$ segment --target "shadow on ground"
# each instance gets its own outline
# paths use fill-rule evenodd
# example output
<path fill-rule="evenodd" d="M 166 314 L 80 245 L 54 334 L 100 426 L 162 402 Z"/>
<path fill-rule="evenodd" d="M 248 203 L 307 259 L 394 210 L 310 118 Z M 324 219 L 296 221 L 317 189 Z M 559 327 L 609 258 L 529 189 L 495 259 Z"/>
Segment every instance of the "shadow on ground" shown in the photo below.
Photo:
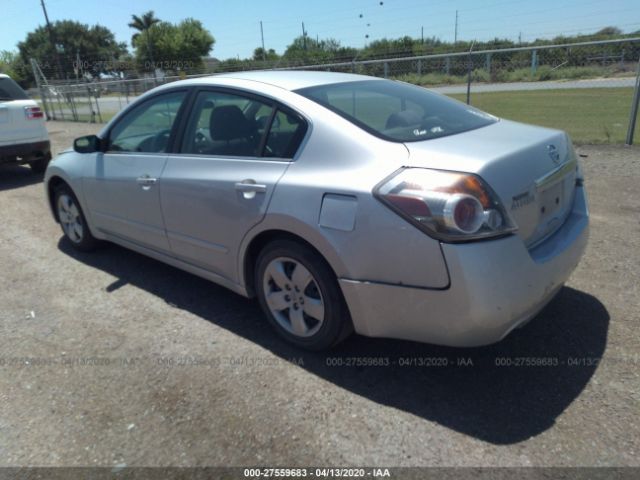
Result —
<path fill-rule="evenodd" d="M 402 341 L 354 336 L 329 353 L 306 353 L 289 346 L 274 333 L 264 319 L 257 304 L 209 282 L 138 254 L 112 245 L 90 255 L 75 252 L 64 238 L 58 243 L 61 251 L 86 264 L 109 273 L 119 279 L 107 287 L 107 291 L 114 291 L 129 283 L 163 299 L 175 308 L 183 309 L 262 346 L 285 359 L 303 359 L 302 368 L 340 387 L 378 403 L 402 410 L 471 436 L 496 444 L 511 444 L 539 434 L 552 426 L 557 418 L 577 397 L 593 375 L 606 346 L 609 317 L 607 310 L 595 297 L 567 287 L 531 322 L 496 345 L 473 349 L 455 349 Z M 355 358 L 386 358 L 392 365 L 384 367 L 335 366 L 336 362 L 348 363 Z M 413 362 L 440 356 L 448 360 L 447 367 L 400 366 L 401 358 Z M 549 359 L 553 366 L 499 366 L 500 362 L 525 363 Z M 459 359 L 467 366 L 458 365 Z"/>
<path fill-rule="evenodd" d="M 0 191 L 15 189 L 25 187 L 33 184 L 42 182 L 43 178 L 43 174 L 34 174 L 31 170 L 29 166 L 23 165 L 0 165 Z"/>

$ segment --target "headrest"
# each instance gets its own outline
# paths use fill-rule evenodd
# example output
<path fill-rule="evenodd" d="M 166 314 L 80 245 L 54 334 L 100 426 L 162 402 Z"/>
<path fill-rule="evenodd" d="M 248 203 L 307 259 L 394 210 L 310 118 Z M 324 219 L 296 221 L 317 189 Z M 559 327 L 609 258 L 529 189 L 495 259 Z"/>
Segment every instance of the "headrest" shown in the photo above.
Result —
<path fill-rule="evenodd" d="M 404 110 L 406 111 L 397 112 L 390 115 L 387 120 L 385 128 L 388 129 L 399 127 L 405 127 L 418 124 L 421 122 L 421 117 L 417 112 L 409 110 Z"/>
<path fill-rule="evenodd" d="M 235 139 L 244 138 L 248 136 L 252 133 L 252 126 L 250 122 L 244 115 L 238 106 L 232 105 L 216 107 L 211 114 L 209 127 L 212 140 L 222 140 L 227 141 Z"/>

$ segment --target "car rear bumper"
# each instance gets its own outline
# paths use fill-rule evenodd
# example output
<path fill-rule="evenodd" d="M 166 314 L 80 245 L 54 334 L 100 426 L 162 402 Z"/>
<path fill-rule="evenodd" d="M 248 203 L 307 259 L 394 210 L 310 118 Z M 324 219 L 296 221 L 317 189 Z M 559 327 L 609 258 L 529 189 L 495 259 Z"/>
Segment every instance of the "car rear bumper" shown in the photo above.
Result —
<path fill-rule="evenodd" d="M 550 237 L 532 250 L 528 250 L 521 239 L 515 235 L 496 240 L 463 244 L 442 244 L 442 249 L 450 274 L 450 287 L 444 290 L 424 289 L 377 283 L 341 279 L 340 284 L 351 313 L 355 329 L 358 333 L 368 336 L 398 338 L 459 347 L 481 346 L 499 341 L 515 328 L 529 321 L 554 297 L 576 267 L 586 247 L 588 236 L 588 210 L 584 188 L 577 187 L 572 211 L 562 227 Z"/>
<path fill-rule="evenodd" d="M 0 164 L 5 163 L 28 163 L 33 161 L 46 159 L 47 160 L 51 160 L 51 152 L 50 141 L 46 140 L 42 141 L 10 145 L 0 146 Z"/>

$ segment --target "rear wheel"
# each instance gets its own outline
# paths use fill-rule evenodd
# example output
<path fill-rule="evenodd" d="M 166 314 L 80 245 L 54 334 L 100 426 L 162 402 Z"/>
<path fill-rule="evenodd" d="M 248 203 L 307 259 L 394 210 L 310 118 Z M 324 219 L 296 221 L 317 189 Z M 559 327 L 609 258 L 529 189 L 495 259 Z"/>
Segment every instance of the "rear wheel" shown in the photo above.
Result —
<path fill-rule="evenodd" d="M 63 185 L 56 188 L 55 192 L 54 203 L 58 219 L 66 238 L 67 238 L 75 249 L 82 251 L 90 251 L 98 247 L 99 241 L 92 236 L 79 203 L 76 197 L 68 186 Z"/>
<path fill-rule="evenodd" d="M 297 346 L 311 350 L 322 350 L 337 344 L 351 333 L 352 327 L 347 307 L 334 274 L 324 260 L 308 247 L 290 240 L 278 240 L 267 245 L 259 256 L 256 267 L 256 289 L 261 307 L 277 332 L 287 340 Z"/>

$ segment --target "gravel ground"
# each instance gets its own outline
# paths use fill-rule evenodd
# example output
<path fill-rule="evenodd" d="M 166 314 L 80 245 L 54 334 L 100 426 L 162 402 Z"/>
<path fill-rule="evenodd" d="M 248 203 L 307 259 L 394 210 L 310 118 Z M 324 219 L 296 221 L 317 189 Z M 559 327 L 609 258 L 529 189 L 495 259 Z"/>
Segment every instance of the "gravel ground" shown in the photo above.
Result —
<path fill-rule="evenodd" d="M 45 204 L 41 179 L 22 166 L 0 170 L 0 203 L 3 212 L 0 236 L 0 268 L 4 288 L 0 289 L 0 466 L 102 466 L 287 465 L 482 466 L 640 466 L 640 343 L 638 338 L 640 285 L 640 148 L 586 145 L 578 150 L 583 154 L 592 214 L 591 239 L 587 254 L 563 291 L 536 319 L 495 346 L 463 350 L 397 341 L 354 337 L 327 354 L 302 353 L 281 342 L 264 321 L 257 304 L 206 281 L 113 245 L 92 254 L 76 254 L 63 239 Z M 387 367 L 343 366 L 353 358 L 388 358 L 395 361 L 446 358 L 448 367 L 393 366 Z M 73 137 L 97 131 L 97 126 L 48 123 L 56 152 L 69 145 Z M 502 358 L 547 359 L 556 366 L 497 367 Z"/>

